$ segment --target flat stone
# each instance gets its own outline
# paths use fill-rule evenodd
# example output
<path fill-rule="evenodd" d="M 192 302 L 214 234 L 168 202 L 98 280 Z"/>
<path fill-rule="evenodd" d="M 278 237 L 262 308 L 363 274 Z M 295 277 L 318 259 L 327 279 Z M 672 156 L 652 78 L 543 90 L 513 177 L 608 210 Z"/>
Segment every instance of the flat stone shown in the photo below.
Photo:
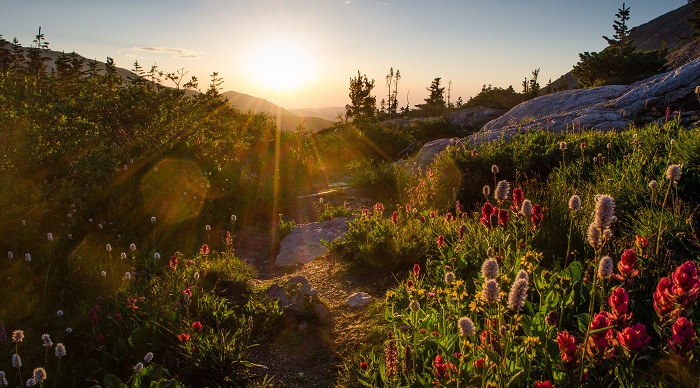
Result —
<path fill-rule="evenodd" d="M 320 320 L 323 321 L 328 319 L 331 315 L 331 314 L 328 308 L 324 305 L 320 303 L 318 303 L 313 305 L 313 309 L 315 317 Z"/>
<path fill-rule="evenodd" d="M 276 258 L 275 265 L 279 267 L 284 267 L 299 264 L 307 263 L 327 253 L 329 249 L 323 245 L 321 241 L 330 242 L 338 238 L 342 237 L 348 228 L 347 221 L 351 219 L 350 217 L 340 217 L 328 221 L 298 225 L 294 226 L 290 232 L 285 236 L 280 245 L 280 251 Z"/>
<path fill-rule="evenodd" d="M 279 300 L 278 304 L 280 308 L 284 307 L 290 304 L 290 300 L 287 294 L 285 289 L 277 284 L 273 284 L 265 290 L 265 294 L 272 300 Z"/>
<path fill-rule="evenodd" d="M 355 308 L 362 307 L 366 305 L 371 301 L 371 297 L 369 294 L 362 292 L 358 292 L 353 294 L 347 299 L 346 304 L 350 307 Z"/>

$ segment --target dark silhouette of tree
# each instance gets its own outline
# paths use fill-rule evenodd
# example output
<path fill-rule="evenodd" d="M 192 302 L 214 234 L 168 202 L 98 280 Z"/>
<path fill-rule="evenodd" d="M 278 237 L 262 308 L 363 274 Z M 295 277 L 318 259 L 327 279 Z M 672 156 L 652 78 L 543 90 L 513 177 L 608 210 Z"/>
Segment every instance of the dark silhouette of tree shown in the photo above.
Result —
<path fill-rule="evenodd" d="M 629 84 L 649 77 L 665 70 L 665 59 L 658 50 L 635 50 L 632 45 L 632 41 L 628 36 L 629 32 L 626 25 L 626 21 L 629 17 L 629 7 L 623 6 L 616 15 L 619 20 L 615 20 L 613 27 L 616 33 L 613 39 L 603 37 L 610 45 L 599 53 L 595 52 L 585 52 L 579 54 L 580 60 L 573 68 L 572 73 L 583 87 L 590 87 L 615 84 Z"/>
<path fill-rule="evenodd" d="M 136 59 L 131 70 L 132 74 L 128 78 L 132 86 L 143 86 L 145 83 L 144 77 L 146 74 L 143 68 L 139 63 Z"/>
<path fill-rule="evenodd" d="M 441 78 L 437 77 L 431 83 L 430 87 L 426 88 L 430 93 L 429 97 L 425 100 L 424 98 L 425 104 L 419 104 L 415 106 L 420 109 L 430 116 L 439 114 L 443 113 L 446 107 L 445 97 L 444 99 L 445 87 L 440 87 Z"/>
<path fill-rule="evenodd" d="M 621 53 L 631 46 L 631 42 L 628 38 L 629 34 L 629 29 L 625 23 L 630 19 L 630 8 L 625 6 L 623 2 L 622 6 L 615 15 L 618 20 L 614 20 L 613 27 L 615 34 L 612 39 L 605 36 L 602 37 L 608 42 L 609 46 L 617 48 Z"/>
<path fill-rule="evenodd" d="M 3 38 L 0 33 L 0 72 L 5 72 L 9 70 L 12 63 L 12 53 L 9 47 L 10 43 Z"/>
<path fill-rule="evenodd" d="M 685 39 L 690 39 L 694 40 L 700 38 L 700 1 L 696 0 L 688 1 L 692 8 L 692 13 L 690 17 L 686 21 L 690 27 L 692 31 L 691 35 L 687 37 L 682 37 Z"/>
<path fill-rule="evenodd" d="M 400 72 L 398 69 L 395 72 L 392 66 L 389 73 L 385 77 L 385 83 L 388 89 L 388 100 L 381 100 L 384 102 L 384 106 L 386 106 L 386 113 L 391 116 L 395 116 L 397 114 L 398 108 L 397 93 L 398 95 L 398 83 L 401 77 Z"/>
<path fill-rule="evenodd" d="M 31 47 L 29 47 L 27 56 L 28 60 L 28 68 L 31 74 L 35 77 L 36 83 L 36 91 L 41 94 L 41 86 L 42 76 L 45 72 L 46 69 L 45 62 L 50 60 L 42 55 L 42 50 L 48 50 L 49 43 L 45 41 L 44 35 L 41 31 L 41 27 L 39 27 L 39 31 L 35 38 Z"/>
<path fill-rule="evenodd" d="M 218 97 L 222 89 L 221 86 L 224 82 L 222 78 L 218 76 L 219 72 L 213 72 L 210 76 L 210 83 L 206 93 L 210 97 Z"/>
<path fill-rule="evenodd" d="M 522 92 L 525 99 L 531 99 L 538 96 L 541 89 L 540 85 L 538 81 L 538 77 L 540 70 L 539 68 L 532 71 L 532 77 L 529 81 L 526 76 L 523 82 L 522 81 L 523 92 Z"/>
<path fill-rule="evenodd" d="M 366 120 L 370 120 L 376 118 L 376 97 L 371 95 L 371 93 L 375 85 L 375 80 L 369 81 L 366 75 L 361 75 L 359 69 L 358 71 L 357 77 L 350 78 L 349 95 L 351 103 L 346 105 L 346 119 L 353 121 Z"/>

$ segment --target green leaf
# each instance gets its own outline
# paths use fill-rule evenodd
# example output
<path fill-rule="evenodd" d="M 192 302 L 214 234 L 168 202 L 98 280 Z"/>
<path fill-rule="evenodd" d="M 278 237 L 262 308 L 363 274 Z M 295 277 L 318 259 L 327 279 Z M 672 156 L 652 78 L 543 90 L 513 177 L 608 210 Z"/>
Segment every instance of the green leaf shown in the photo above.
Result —
<path fill-rule="evenodd" d="M 163 367 L 160 365 L 156 364 L 151 367 L 149 372 L 147 376 L 152 381 L 156 381 L 161 378 L 163 371 Z"/>
<path fill-rule="evenodd" d="M 588 313 L 583 313 L 576 315 L 576 317 L 578 321 L 578 327 L 580 332 L 585 333 L 587 331 L 590 320 Z"/>
<path fill-rule="evenodd" d="M 117 388 L 126 387 L 116 375 L 108 374 L 107 373 L 104 377 L 104 384 L 105 388 Z"/>

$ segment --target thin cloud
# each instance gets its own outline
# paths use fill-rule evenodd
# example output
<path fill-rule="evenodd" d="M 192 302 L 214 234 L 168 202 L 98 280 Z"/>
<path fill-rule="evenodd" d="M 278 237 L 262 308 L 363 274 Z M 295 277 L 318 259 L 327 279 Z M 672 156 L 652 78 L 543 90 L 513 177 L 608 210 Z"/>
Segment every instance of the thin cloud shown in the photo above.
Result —
<path fill-rule="evenodd" d="M 146 47 L 136 47 L 133 49 L 144 51 L 148 51 L 160 53 L 170 53 L 174 54 L 173 57 L 181 58 L 185 58 L 196 59 L 200 56 L 194 51 L 186 49 L 175 48 L 161 47 L 152 47 L 148 46 Z"/>

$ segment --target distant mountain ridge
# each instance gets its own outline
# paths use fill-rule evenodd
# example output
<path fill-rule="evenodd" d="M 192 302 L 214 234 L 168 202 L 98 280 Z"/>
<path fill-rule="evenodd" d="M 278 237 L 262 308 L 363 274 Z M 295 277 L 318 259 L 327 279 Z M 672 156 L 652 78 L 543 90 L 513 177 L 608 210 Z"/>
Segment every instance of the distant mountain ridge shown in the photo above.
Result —
<path fill-rule="evenodd" d="M 295 114 L 264 99 L 233 91 L 228 91 L 221 94 L 228 99 L 228 102 L 233 106 L 244 112 L 251 111 L 255 113 L 268 113 L 278 118 L 277 123 L 283 131 L 293 131 L 302 124 L 308 130 L 314 133 L 326 128 L 334 124 L 334 119 L 325 119 L 325 118 Z M 52 72 L 55 62 L 62 54 L 71 55 L 68 53 L 51 50 L 42 50 L 42 55 L 50 59 L 46 63 L 47 71 Z M 125 80 L 136 77 L 135 73 L 125 68 L 117 67 L 117 73 Z M 97 62 L 97 69 L 104 72 L 106 68 L 105 62 L 93 60 Z M 88 70 L 88 62 L 94 61 L 76 53 L 81 58 L 85 59 L 84 70 Z M 188 94 L 196 94 L 199 92 L 193 91 L 188 91 Z M 311 112 L 315 110 L 303 110 L 299 113 L 307 111 Z M 25 52 L 28 51 L 28 47 L 24 47 Z"/>
<path fill-rule="evenodd" d="M 328 120 L 320 117 L 300 115 L 296 114 L 277 105 L 267 100 L 242 93 L 233 91 L 228 91 L 221 94 L 228 99 L 231 105 L 235 106 L 240 110 L 245 111 L 249 110 L 256 113 L 270 113 L 278 119 L 278 124 L 283 131 L 293 131 L 302 124 L 308 130 L 314 133 L 333 125 L 334 121 Z"/>

